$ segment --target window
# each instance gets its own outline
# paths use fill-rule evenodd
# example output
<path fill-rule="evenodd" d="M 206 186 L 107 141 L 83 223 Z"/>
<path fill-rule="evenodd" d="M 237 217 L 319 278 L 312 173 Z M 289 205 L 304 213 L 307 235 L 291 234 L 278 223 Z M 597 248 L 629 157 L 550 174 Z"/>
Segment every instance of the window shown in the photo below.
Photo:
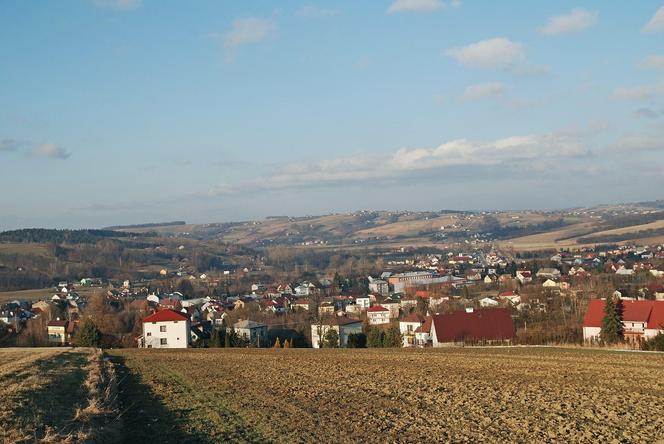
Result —
<path fill-rule="evenodd" d="M 166 332 L 166 326 L 160 326 L 160 332 Z"/>
<path fill-rule="evenodd" d="M 167 345 L 167 339 L 165 338 L 161 338 L 160 340 L 160 344 L 163 345 Z"/>

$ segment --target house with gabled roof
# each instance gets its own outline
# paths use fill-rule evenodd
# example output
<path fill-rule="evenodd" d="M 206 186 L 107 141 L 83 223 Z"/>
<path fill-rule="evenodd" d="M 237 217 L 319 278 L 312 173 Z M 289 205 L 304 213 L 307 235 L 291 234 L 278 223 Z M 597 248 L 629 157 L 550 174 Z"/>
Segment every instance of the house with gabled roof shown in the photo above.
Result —
<path fill-rule="evenodd" d="M 137 338 L 139 348 L 188 348 L 191 338 L 191 329 L 189 317 L 181 312 L 169 309 L 163 309 L 143 319 L 143 335 Z"/>
<path fill-rule="evenodd" d="M 370 325 L 377 325 L 386 324 L 390 322 L 390 310 L 380 305 L 376 305 L 371 307 L 367 311 L 367 315 Z"/>
<path fill-rule="evenodd" d="M 664 301 L 640 300 L 619 300 L 622 307 L 622 320 L 624 335 L 626 341 L 635 343 L 652 338 L 660 332 L 664 333 Z M 583 324 L 583 331 L 584 341 L 591 342 L 595 342 L 599 341 L 604 313 L 605 299 L 593 299 L 590 302 L 586 311 Z"/>
<path fill-rule="evenodd" d="M 469 308 L 464 311 L 458 311 L 450 313 L 435 315 L 432 318 L 431 335 L 433 347 L 441 347 L 459 345 L 463 345 L 468 342 L 475 343 L 511 343 L 515 336 L 515 327 L 509 310 L 502 308 L 496 308 L 480 310 Z"/>
<path fill-rule="evenodd" d="M 403 342 L 403 347 L 412 347 L 416 345 L 415 340 L 415 331 L 425 323 L 427 317 L 414 313 L 408 315 L 403 317 L 399 322 L 399 327 Z"/>
<path fill-rule="evenodd" d="M 65 345 L 69 342 L 70 338 L 67 332 L 68 321 L 62 320 L 58 319 L 49 321 L 47 324 L 48 341 L 50 344 Z"/>

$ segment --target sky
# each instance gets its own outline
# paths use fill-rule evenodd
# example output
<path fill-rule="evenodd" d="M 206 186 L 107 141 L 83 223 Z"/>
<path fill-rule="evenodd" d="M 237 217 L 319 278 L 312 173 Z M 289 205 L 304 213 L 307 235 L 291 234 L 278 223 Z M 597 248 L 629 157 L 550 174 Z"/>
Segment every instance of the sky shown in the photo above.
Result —
<path fill-rule="evenodd" d="M 0 0 L 0 230 L 24 227 L 78 228 L 177 220 L 198 223 L 245 220 L 274 215 L 306 215 L 359 210 L 552 209 L 664 198 L 664 1 L 543 2 L 455 0 L 287 1 L 64 0 L 60 1 Z"/>

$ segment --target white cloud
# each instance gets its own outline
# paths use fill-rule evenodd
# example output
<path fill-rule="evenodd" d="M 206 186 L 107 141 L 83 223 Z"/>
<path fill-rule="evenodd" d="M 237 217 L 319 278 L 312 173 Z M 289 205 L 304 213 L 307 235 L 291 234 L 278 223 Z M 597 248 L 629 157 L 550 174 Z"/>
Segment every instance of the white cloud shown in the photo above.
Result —
<path fill-rule="evenodd" d="M 595 24 L 598 16 L 597 12 L 592 12 L 584 9 L 574 8 L 569 14 L 551 17 L 548 23 L 541 30 L 541 32 L 547 35 L 555 35 L 579 32 L 589 28 Z"/>
<path fill-rule="evenodd" d="M 640 151 L 653 151 L 664 150 L 664 134 L 629 134 L 622 137 L 610 147 L 615 151 L 625 151 L 629 152 Z"/>
<path fill-rule="evenodd" d="M 395 0 L 388 9 L 387 13 L 412 12 L 433 12 L 443 8 L 443 3 L 439 0 Z"/>
<path fill-rule="evenodd" d="M 60 146 L 56 144 L 51 143 L 48 143 L 37 146 L 31 150 L 30 155 L 33 157 L 42 157 L 49 158 L 66 159 L 70 157 L 70 153 Z"/>
<path fill-rule="evenodd" d="M 657 69 L 664 69 L 664 56 L 658 55 L 650 55 L 641 62 L 640 67 L 644 68 Z"/>
<path fill-rule="evenodd" d="M 313 5 L 305 5 L 296 11 L 296 15 L 301 18 L 308 18 L 306 19 L 315 18 L 326 18 L 334 16 L 339 14 L 339 11 L 335 9 L 327 9 L 323 8 Z"/>
<path fill-rule="evenodd" d="M 655 14 L 648 23 L 644 26 L 643 31 L 646 32 L 660 32 L 664 31 L 664 6 L 662 6 Z"/>
<path fill-rule="evenodd" d="M 235 19 L 232 25 L 232 29 L 223 35 L 223 44 L 226 51 L 227 59 L 232 60 L 235 52 L 240 46 L 248 44 L 257 43 L 267 39 L 276 32 L 276 24 L 271 20 L 264 19 L 253 17 Z"/>
<path fill-rule="evenodd" d="M 631 87 L 621 87 L 614 90 L 612 94 L 613 98 L 623 100 L 638 100 L 649 99 L 657 96 L 664 95 L 664 81 L 663 81 L 653 85 L 646 85 Z"/>
<path fill-rule="evenodd" d="M 480 84 L 468 86 L 465 90 L 463 94 L 463 98 L 467 100 L 474 100 L 490 96 L 501 95 L 506 89 L 505 85 L 499 82 L 489 82 Z"/>
<path fill-rule="evenodd" d="M 142 6 L 143 0 L 95 0 L 95 5 L 102 8 L 108 8 L 120 10 L 125 10 L 134 9 Z"/>
<path fill-rule="evenodd" d="M 240 192 L 264 190 L 274 190 L 373 181 L 382 181 L 408 177 L 418 177 L 429 171 L 452 167 L 493 167 L 537 160 L 584 156 L 589 153 L 579 134 L 571 132 L 558 132 L 538 135 L 514 136 L 487 142 L 472 141 L 465 139 L 451 140 L 433 148 L 403 148 L 387 155 L 363 155 L 312 162 L 304 162 L 289 164 L 273 174 L 258 181 L 228 186 L 221 186 L 211 190 L 210 194 L 227 194 Z"/>
<path fill-rule="evenodd" d="M 522 45 L 503 37 L 499 37 L 480 41 L 466 46 L 452 48 L 447 50 L 446 54 L 464 65 L 473 67 L 486 68 L 506 67 L 513 66 L 525 60 L 525 53 Z"/>

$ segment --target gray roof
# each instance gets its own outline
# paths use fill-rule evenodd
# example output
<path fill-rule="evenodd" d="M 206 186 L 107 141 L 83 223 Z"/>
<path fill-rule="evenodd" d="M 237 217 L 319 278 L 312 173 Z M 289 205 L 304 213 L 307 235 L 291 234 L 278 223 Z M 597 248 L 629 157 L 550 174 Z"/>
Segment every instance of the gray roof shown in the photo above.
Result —
<path fill-rule="evenodd" d="M 264 324 L 249 320 L 242 320 L 235 323 L 234 326 L 235 329 L 251 329 L 255 328 L 266 327 L 266 325 Z"/>

